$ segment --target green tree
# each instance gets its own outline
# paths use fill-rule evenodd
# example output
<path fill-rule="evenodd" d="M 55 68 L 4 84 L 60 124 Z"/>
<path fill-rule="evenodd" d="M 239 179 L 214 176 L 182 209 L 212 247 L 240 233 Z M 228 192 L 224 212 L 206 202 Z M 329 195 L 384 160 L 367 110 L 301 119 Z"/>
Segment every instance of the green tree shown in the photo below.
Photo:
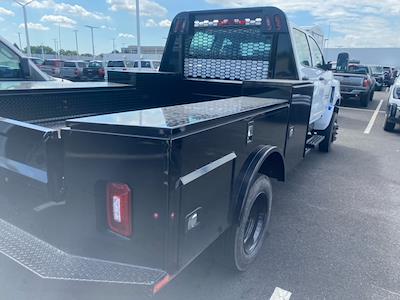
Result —
<path fill-rule="evenodd" d="M 43 47 L 43 53 L 46 54 L 55 54 L 55 51 L 50 47 L 49 46 L 31 46 L 31 53 L 37 55 L 41 55 L 42 53 L 42 47 Z M 24 49 L 25 53 L 27 52 L 26 46 Z"/>
<path fill-rule="evenodd" d="M 71 50 L 67 50 L 61 49 L 60 52 L 61 55 L 68 56 L 76 56 L 79 54 L 75 51 Z"/>

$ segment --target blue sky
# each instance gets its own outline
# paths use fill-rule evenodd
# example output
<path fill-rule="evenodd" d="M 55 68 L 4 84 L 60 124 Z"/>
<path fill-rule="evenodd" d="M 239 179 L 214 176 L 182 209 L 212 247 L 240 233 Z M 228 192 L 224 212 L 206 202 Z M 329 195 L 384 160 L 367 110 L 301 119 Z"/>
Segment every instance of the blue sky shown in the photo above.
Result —
<path fill-rule="evenodd" d="M 141 15 L 143 45 L 163 45 L 168 34 L 170 22 L 177 13 L 185 10 L 270 5 L 278 6 L 288 13 L 290 20 L 299 25 L 310 25 L 319 24 L 330 38 L 329 45 L 343 47 L 389 47 L 400 46 L 400 41 L 397 37 L 397 30 L 400 24 L 400 0 L 355 0 L 351 1 L 333 0 L 193 0 L 141 0 Z M 89 1 L 75 0 L 35 0 L 28 6 L 28 16 L 31 44 L 36 45 L 44 44 L 54 47 L 54 39 L 58 38 L 58 23 L 61 27 L 61 41 L 63 49 L 75 50 L 75 43 L 74 30 L 78 30 L 79 49 L 81 53 L 86 52 L 91 52 L 90 31 L 83 26 L 87 24 L 100 27 L 95 32 L 96 53 L 103 53 L 112 51 L 112 39 L 116 38 L 116 48 L 136 43 L 135 0 L 93 0 Z M 18 32 L 22 32 L 22 43 L 25 47 L 22 9 L 11 0 L 0 0 L 0 34 L 7 39 L 18 44 Z M 17 0 L 23 2 L 28 0 Z"/>

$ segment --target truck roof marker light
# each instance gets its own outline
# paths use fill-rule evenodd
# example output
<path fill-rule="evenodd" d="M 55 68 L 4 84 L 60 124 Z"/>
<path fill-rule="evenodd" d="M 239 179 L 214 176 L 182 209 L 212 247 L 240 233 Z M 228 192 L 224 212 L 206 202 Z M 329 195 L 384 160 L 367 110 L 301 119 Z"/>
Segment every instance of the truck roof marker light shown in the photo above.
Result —
<path fill-rule="evenodd" d="M 279 31 L 282 29 L 282 21 L 281 16 L 277 14 L 277 15 L 274 16 L 274 21 L 276 30 Z"/>
<path fill-rule="evenodd" d="M 154 285 L 153 292 L 154 296 L 156 294 L 171 281 L 171 277 L 168 273 L 167 275 L 163 277 L 163 279 Z"/>
<path fill-rule="evenodd" d="M 128 237 L 132 235 L 132 194 L 130 189 L 127 184 L 115 183 L 108 183 L 107 188 L 107 220 L 110 230 L 123 236 Z"/>
<path fill-rule="evenodd" d="M 198 20 L 194 21 L 194 27 L 196 28 L 203 27 L 207 27 L 228 26 L 258 26 L 262 24 L 262 18 L 258 18 L 252 19 L 248 18 L 242 19 L 234 18 L 236 19 L 225 19 L 217 20 L 219 19 L 209 20 L 201 20 L 203 21 Z"/>

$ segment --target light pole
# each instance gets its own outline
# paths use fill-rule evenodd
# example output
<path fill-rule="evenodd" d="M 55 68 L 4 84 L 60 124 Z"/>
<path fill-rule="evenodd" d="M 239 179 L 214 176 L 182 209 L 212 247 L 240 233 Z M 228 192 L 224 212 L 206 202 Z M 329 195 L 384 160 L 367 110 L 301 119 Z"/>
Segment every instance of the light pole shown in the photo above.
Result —
<path fill-rule="evenodd" d="M 100 27 L 98 27 L 87 25 L 84 26 L 88 28 L 91 30 L 92 47 L 92 51 L 93 59 L 95 59 L 95 53 L 94 38 L 93 30 L 98 28 Z"/>
<path fill-rule="evenodd" d="M 78 39 L 78 34 L 77 36 L 78 30 L 74 30 L 75 36 L 76 50 L 77 56 L 79 56 Z"/>
<path fill-rule="evenodd" d="M 19 45 L 21 52 L 23 50 L 22 47 L 21 36 L 21 32 L 18 32 L 19 40 Z"/>
<path fill-rule="evenodd" d="M 113 50 L 112 52 L 114 55 L 115 51 L 115 38 L 112 39 L 113 45 Z"/>
<path fill-rule="evenodd" d="M 17 3 L 17 4 L 21 6 L 23 10 L 24 22 L 25 31 L 27 48 L 27 54 L 30 58 L 31 56 L 31 49 L 30 45 L 28 28 L 27 19 L 26 6 L 27 6 L 35 0 L 31 0 L 24 3 L 22 3 L 16 0 L 13 1 Z"/>
<path fill-rule="evenodd" d="M 59 56 L 61 59 L 61 48 L 62 50 L 61 41 L 61 27 L 59 23 L 58 25 L 58 32 L 59 48 Z"/>
<path fill-rule="evenodd" d="M 54 50 L 56 54 L 56 58 L 58 56 L 57 53 L 58 53 L 57 46 L 57 39 L 55 38 L 53 39 L 54 43 Z"/>
<path fill-rule="evenodd" d="M 42 58 L 44 61 L 44 49 L 43 44 L 42 42 L 41 47 Z"/>
<path fill-rule="evenodd" d="M 140 71 L 141 69 L 141 37 L 140 32 L 141 34 L 140 25 L 140 7 L 139 0 L 136 0 L 136 12 L 137 30 L 137 45 L 138 63 L 138 67 Z"/>

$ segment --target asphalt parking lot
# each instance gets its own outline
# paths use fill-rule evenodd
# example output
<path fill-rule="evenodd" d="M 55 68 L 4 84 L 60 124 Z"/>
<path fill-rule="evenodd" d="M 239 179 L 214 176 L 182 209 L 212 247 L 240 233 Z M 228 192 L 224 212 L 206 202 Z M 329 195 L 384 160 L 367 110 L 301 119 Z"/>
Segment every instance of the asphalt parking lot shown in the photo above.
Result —
<path fill-rule="evenodd" d="M 341 110 L 339 120 L 340 126 L 339 137 L 330 154 L 313 152 L 289 175 L 287 183 L 274 183 L 274 203 L 269 235 L 261 255 L 250 271 L 243 273 L 235 273 L 217 264 L 209 250 L 197 259 L 159 294 L 155 299 L 170 300 L 189 299 L 193 300 L 228 299 L 270 299 L 276 287 L 292 292 L 291 299 L 400 299 L 400 130 L 394 133 L 388 133 L 383 130 L 387 93 L 377 91 L 373 101 L 367 109 L 360 107 L 357 101 L 347 101 Z M 0 299 L 144 299 L 127 286 L 50 281 L 39 279 L 4 256 L 0 254 Z"/>

